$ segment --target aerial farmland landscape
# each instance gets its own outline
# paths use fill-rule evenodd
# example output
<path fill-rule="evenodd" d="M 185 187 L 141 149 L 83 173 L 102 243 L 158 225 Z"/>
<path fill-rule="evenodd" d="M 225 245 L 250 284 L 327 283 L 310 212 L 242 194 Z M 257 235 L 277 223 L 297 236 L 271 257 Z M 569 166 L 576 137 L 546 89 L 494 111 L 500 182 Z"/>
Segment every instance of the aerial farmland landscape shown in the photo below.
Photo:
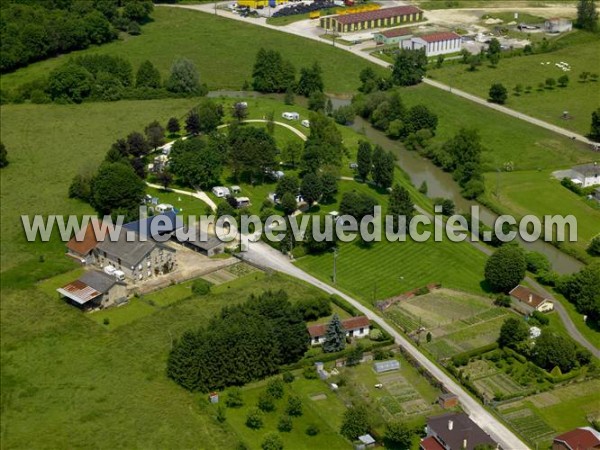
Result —
<path fill-rule="evenodd" d="M 118 449 L 295 450 L 309 449 L 484 450 L 600 450 L 600 9 L 595 0 L 512 1 L 480 0 L 0 0 L 0 446 L 4 449 Z"/>

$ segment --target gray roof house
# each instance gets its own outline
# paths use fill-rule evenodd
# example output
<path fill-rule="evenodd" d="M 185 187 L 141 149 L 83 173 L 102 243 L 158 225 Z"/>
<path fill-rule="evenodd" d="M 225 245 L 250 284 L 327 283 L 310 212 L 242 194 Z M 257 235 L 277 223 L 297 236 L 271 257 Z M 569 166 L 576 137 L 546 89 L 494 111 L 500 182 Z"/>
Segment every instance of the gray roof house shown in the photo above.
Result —
<path fill-rule="evenodd" d="M 171 271 L 175 264 L 175 250 L 162 244 L 157 243 L 151 240 L 141 240 L 135 232 L 121 227 L 117 240 L 113 240 L 107 235 L 104 241 L 98 243 L 94 252 L 96 263 L 102 268 L 110 265 L 123 272 L 127 278 L 134 280 L 140 280 Z"/>

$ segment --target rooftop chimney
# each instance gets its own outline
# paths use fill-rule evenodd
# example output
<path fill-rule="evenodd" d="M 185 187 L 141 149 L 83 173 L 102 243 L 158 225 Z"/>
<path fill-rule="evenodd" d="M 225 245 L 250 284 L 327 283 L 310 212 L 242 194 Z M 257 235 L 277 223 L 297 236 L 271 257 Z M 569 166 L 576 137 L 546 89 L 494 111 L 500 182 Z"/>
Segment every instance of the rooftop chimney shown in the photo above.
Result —
<path fill-rule="evenodd" d="M 453 430 L 453 422 L 454 421 L 450 420 L 448 422 L 448 430 L 451 430 L 449 431 Z"/>
<path fill-rule="evenodd" d="M 533 296 L 530 292 L 528 299 L 529 303 L 531 303 L 533 299 Z"/>
<path fill-rule="evenodd" d="M 467 449 L 467 439 L 464 439 L 463 442 L 463 448 L 466 449 Z"/>

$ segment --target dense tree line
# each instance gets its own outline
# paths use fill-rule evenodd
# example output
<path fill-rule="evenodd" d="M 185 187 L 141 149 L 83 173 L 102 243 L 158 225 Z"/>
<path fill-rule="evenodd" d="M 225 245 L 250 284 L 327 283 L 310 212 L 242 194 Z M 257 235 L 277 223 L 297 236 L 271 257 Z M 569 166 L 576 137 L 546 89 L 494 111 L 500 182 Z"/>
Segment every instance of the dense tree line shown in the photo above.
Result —
<path fill-rule="evenodd" d="M 587 315 L 587 319 L 590 323 L 594 324 L 596 328 L 600 327 L 600 263 L 595 263 L 585 267 L 575 274 L 563 277 L 558 284 L 557 288 L 570 302 L 574 304 L 578 312 Z"/>
<path fill-rule="evenodd" d="M 358 115 L 368 120 L 374 127 L 383 131 L 391 138 L 404 140 L 413 134 L 421 130 L 428 129 L 434 135 L 437 127 L 438 120 L 437 116 L 424 105 L 416 105 L 410 108 L 406 108 L 398 91 L 375 91 L 368 94 L 361 94 L 357 95 L 353 98 L 352 102 Z"/>
<path fill-rule="evenodd" d="M 276 372 L 281 364 L 288 364 L 298 361 L 308 349 L 309 336 L 301 314 L 289 301 L 284 291 L 272 292 L 268 291 L 258 296 L 253 295 L 243 304 L 225 308 L 206 327 L 185 332 L 175 343 L 170 353 L 167 364 L 167 375 L 188 390 L 205 392 L 233 385 L 241 385 L 270 375 Z"/>
<path fill-rule="evenodd" d="M 174 61 L 168 78 L 163 83 L 159 70 L 149 61 L 142 62 L 135 74 L 129 61 L 121 57 L 106 55 L 88 55 L 72 58 L 49 73 L 47 77 L 37 79 L 19 86 L 14 92 L 5 93 L 5 98 L 16 103 L 29 100 L 33 103 L 46 103 L 52 101 L 60 103 L 79 103 L 85 100 L 100 101 L 114 101 L 122 99 L 143 99 L 205 95 L 208 91 L 207 85 L 200 83 L 199 74 L 194 64 L 186 59 L 178 59 Z"/>
<path fill-rule="evenodd" d="M 434 163 L 442 168 L 446 171 L 452 172 L 454 178 L 462 188 L 462 195 L 467 198 L 474 199 L 483 193 L 485 189 L 483 177 L 482 156 L 484 149 L 479 132 L 474 129 L 461 128 L 456 134 L 442 145 L 430 145 L 425 147 L 423 154 L 431 159 Z"/>
<path fill-rule="evenodd" d="M 501 348 L 508 347 L 523 355 L 540 367 L 556 375 L 566 373 L 575 368 L 589 364 L 592 358 L 591 352 L 575 343 L 571 338 L 557 333 L 547 326 L 548 320 L 537 321 L 537 325 L 542 327 L 541 335 L 534 340 L 530 339 L 529 326 L 522 318 L 510 317 L 505 320 L 501 328 L 498 343 Z M 542 314 L 540 317 L 546 318 Z"/>
<path fill-rule="evenodd" d="M 324 108 L 324 85 L 322 77 L 322 70 L 319 64 L 315 61 L 312 66 L 301 68 L 298 81 L 296 81 L 296 70 L 292 63 L 288 60 L 284 59 L 278 51 L 261 48 L 257 53 L 252 74 L 252 86 L 255 91 L 269 93 L 287 93 L 288 97 L 294 93 L 310 98 L 312 105 L 311 109 L 316 111 Z"/>
<path fill-rule="evenodd" d="M 1 6 L 2 20 L 0 24 L 0 71 L 4 73 L 27 65 L 32 62 L 111 41 L 117 38 L 119 30 L 139 34 L 139 25 L 148 21 L 153 8 L 151 0 L 134 0 L 126 2 L 119 0 L 96 0 L 90 1 L 68 0 L 30 0 L 26 1 L 3 1 Z"/>

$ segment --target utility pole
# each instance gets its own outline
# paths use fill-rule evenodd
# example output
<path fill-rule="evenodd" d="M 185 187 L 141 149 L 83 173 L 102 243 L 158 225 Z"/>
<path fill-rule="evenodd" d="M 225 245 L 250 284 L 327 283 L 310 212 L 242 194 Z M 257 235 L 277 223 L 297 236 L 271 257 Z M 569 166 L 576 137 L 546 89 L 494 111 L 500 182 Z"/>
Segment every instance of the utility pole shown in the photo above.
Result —
<path fill-rule="evenodd" d="M 217 1 L 215 1 L 214 6 L 214 10 L 216 16 L 217 14 Z"/>
<path fill-rule="evenodd" d="M 338 255 L 338 251 L 337 247 L 334 247 L 333 252 L 333 284 L 336 285 L 336 262 Z"/>

